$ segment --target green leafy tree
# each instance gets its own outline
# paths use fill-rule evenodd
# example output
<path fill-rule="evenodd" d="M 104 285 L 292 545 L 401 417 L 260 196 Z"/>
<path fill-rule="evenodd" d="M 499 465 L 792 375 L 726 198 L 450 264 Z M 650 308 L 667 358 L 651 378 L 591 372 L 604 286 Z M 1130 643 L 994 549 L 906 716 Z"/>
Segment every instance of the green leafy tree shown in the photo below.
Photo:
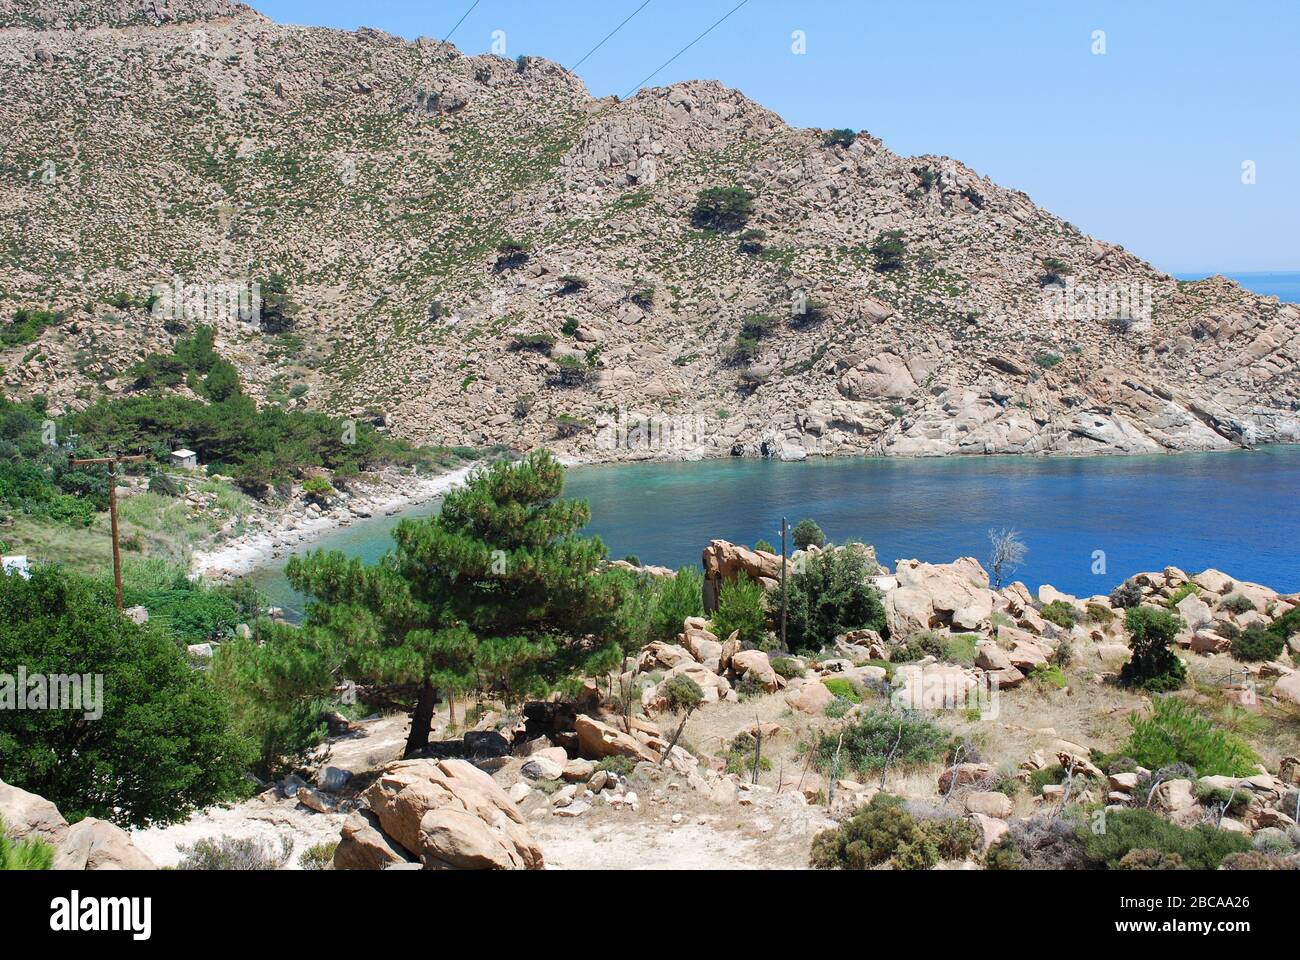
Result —
<path fill-rule="evenodd" d="M 290 296 L 288 281 L 279 272 L 272 272 L 261 285 L 260 291 L 261 299 L 260 319 L 262 332 L 276 334 L 287 332 L 293 328 L 301 308 Z"/>
<path fill-rule="evenodd" d="M 885 614 L 878 592 L 866 581 L 867 571 L 864 557 L 855 549 L 827 551 L 809 558 L 803 569 L 788 578 L 787 640 L 792 651 L 817 651 L 832 645 L 837 636 L 854 629 L 867 628 L 886 634 Z"/>
<path fill-rule="evenodd" d="M 1131 659 L 1121 668 L 1119 681 L 1122 685 L 1140 687 L 1154 692 L 1174 690 L 1183 686 L 1186 678 L 1185 666 L 1171 648 L 1182 624 L 1180 619 L 1167 611 L 1144 607 L 1133 607 L 1126 612 L 1125 626 L 1130 636 Z"/>
<path fill-rule="evenodd" d="M 907 248 L 904 233 L 900 230 L 890 230 L 879 233 L 870 250 L 875 262 L 875 269 L 880 272 L 891 272 L 902 270 L 906 265 Z"/>
<path fill-rule="evenodd" d="M 194 809 L 237 797 L 244 792 L 243 774 L 252 758 L 251 746 L 235 733 L 227 705 L 204 673 L 191 670 L 176 643 L 154 624 L 138 625 L 114 608 L 109 589 L 51 567 L 38 567 L 29 580 L 13 576 L 0 578 L 0 664 L 25 666 L 27 675 L 102 676 L 102 717 L 88 720 L 85 710 L 0 710 L 0 767 L 7 781 L 52 800 L 69 819 L 94 816 L 137 827 L 181 821 Z"/>
<path fill-rule="evenodd" d="M 810 519 L 803 519 L 793 528 L 792 537 L 796 549 L 806 549 L 810 546 L 823 547 L 827 541 L 825 535 L 817 523 Z"/>

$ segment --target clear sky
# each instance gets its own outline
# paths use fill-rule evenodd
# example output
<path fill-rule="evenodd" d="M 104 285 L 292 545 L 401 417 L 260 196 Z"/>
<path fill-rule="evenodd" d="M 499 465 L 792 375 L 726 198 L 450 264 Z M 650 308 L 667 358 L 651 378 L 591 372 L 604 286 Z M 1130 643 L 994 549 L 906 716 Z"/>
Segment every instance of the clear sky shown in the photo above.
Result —
<path fill-rule="evenodd" d="M 650 86 L 706 77 L 739 89 L 795 126 L 867 129 L 897 153 L 949 155 L 1005 186 L 1017 188 L 1087 232 L 1124 246 L 1169 272 L 1300 270 L 1300 0 L 819 0 L 751 0 L 650 80 Z M 645 0 L 323 0 L 250 0 L 256 9 L 277 21 L 351 29 L 365 25 L 406 37 L 445 37 L 464 15 L 450 40 L 467 53 L 491 53 L 494 31 L 504 31 L 505 56 L 539 55 L 571 67 Z M 625 94 L 735 6 L 740 0 L 652 0 L 577 69 L 593 95 Z M 791 51 L 797 29 L 806 37 L 806 53 Z M 1246 162 L 1253 163 L 1254 184 L 1242 183 Z M 1097 53 L 1095 31 L 1104 31 L 1104 53 Z"/>

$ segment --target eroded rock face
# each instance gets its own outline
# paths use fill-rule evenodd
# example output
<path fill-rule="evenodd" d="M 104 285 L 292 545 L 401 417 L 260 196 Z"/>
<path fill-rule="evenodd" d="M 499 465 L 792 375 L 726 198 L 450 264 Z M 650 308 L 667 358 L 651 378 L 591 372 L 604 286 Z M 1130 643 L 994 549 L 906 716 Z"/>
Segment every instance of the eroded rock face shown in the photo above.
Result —
<path fill-rule="evenodd" d="M 610 756 L 626 756 L 636 761 L 658 762 L 660 756 L 635 738 L 586 715 L 579 715 L 574 722 L 581 753 L 585 756 L 599 758 Z"/>
<path fill-rule="evenodd" d="M 543 869 L 544 859 L 516 806 L 490 776 L 462 759 L 400 761 L 390 764 L 361 797 L 367 809 L 352 816 L 344 826 L 334 860 L 337 869 L 380 869 L 405 862 L 419 862 L 427 869 Z"/>

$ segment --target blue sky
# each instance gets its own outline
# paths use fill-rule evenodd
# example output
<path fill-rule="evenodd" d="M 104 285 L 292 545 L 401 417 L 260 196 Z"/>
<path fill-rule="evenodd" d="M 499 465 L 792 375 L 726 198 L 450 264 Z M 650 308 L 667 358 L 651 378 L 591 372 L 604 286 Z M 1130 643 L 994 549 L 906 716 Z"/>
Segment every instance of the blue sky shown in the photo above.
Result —
<path fill-rule="evenodd" d="M 737 88 L 797 126 L 867 129 L 898 153 L 951 155 L 1005 186 L 1017 188 L 1090 234 L 1119 243 L 1169 272 L 1300 270 L 1300 4 L 1294 0 L 1146 0 L 1071 2 L 1064 0 L 752 0 L 652 79 L 650 86 L 707 77 Z M 478 0 L 394 0 L 376 5 L 350 0 L 251 0 L 261 13 L 283 22 L 344 28 L 375 27 L 405 37 L 444 37 L 469 9 L 451 40 L 466 53 L 489 53 L 495 30 L 505 31 L 506 55 L 538 55 L 570 67 L 644 0 Z M 653 0 L 577 70 L 593 95 L 624 94 L 734 6 L 739 0 Z M 793 54 L 791 34 L 798 29 L 806 35 L 806 54 Z M 1255 184 L 1243 184 L 1242 164 L 1254 162 Z M 1105 54 L 1095 54 L 1093 33 L 1105 33 Z"/>

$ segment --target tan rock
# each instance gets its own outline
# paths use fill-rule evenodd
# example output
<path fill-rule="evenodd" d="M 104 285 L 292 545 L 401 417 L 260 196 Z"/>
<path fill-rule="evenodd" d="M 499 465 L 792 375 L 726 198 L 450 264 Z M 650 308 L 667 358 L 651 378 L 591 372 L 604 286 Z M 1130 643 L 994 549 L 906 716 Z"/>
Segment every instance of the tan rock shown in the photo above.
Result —
<path fill-rule="evenodd" d="M 575 720 L 575 730 L 578 735 L 580 750 L 584 756 L 598 758 L 609 756 L 627 756 L 637 761 L 658 762 L 659 756 L 635 738 L 585 715 L 579 715 Z"/>
<path fill-rule="evenodd" d="M 770 693 L 786 688 L 786 681 L 775 672 L 766 653 L 758 650 L 744 650 L 734 654 L 731 659 L 731 669 L 742 678 L 751 677 L 763 685 L 764 690 Z"/>
<path fill-rule="evenodd" d="M 1011 815 L 1013 807 L 1011 799 L 1001 792 L 989 791 L 974 791 L 964 796 L 964 805 L 967 812 L 981 814 L 985 816 L 1001 819 L 1005 819 Z"/>
<path fill-rule="evenodd" d="M 352 813 L 342 827 L 340 841 L 335 850 L 333 861 L 336 870 L 381 870 L 395 864 L 418 862 L 415 857 L 386 835 L 381 829 L 378 819 L 371 811 L 362 809 Z"/>
<path fill-rule="evenodd" d="M 153 862 L 135 847 L 126 831 L 110 822 L 93 818 L 86 818 L 71 826 L 55 857 L 54 870 L 132 870 L 155 869 Z"/>
<path fill-rule="evenodd" d="M 6 836 L 22 841 L 30 836 L 56 846 L 60 845 L 66 837 L 69 828 L 66 821 L 53 803 L 38 795 L 0 781 L 0 817 L 4 822 Z"/>
<path fill-rule="evenodd" d="M 834 696 L 819 679 L 803 678 L 791 682 L 785 697 L 786 703 L 795 710 L 811 715 L 823 715 L 827 706 L 834 700 Z"/>

